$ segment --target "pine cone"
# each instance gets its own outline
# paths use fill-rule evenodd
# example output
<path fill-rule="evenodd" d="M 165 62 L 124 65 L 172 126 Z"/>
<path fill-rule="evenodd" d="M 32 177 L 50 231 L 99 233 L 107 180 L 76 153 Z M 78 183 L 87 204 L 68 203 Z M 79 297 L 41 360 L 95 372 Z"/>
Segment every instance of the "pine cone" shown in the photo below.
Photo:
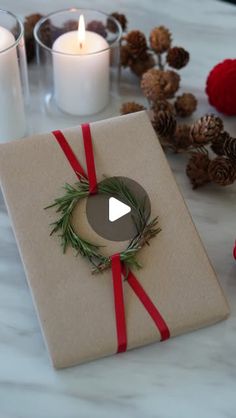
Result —
<path fill-rule="evenodd" d="M 120 24 L 123 31 L 126 31 L 128 22 L 126 16 L 123 14 L 117 12 L 113 12 L 110 16 L 116 19 Z M 112 20 L 108 18 L 107 21 L 107 27 L 111 32 L 115 33 L 117 29 L 115 24 L 114 24 L 113 20 Z"/>
<path fill-rule="evenodd" d="M 236 167 L 232 162 L 231 160 L 225 157 L 219 156 L 210 162 L 208 169 L 208 172 L 210 180 L 217 184 L 222 186 L 226 186 L 231 184 L 235 181 L 236 177 Z"/>
<path fill-rule="evenodd" d="M 36 24 L 43 16 L 39 13 L 35 13 L 26 17 L 24 23 L 25 42 L 26 50 L 27 62 L 30 63 L 35 57 L 35 45 L 33 33 L 34 28 Z"/>
<path fill-rule="evenodd" d="M 66 31 L 77 31 L 78 29 L 78 20 L 75 20 L 71 19 L 67 21 L 66 21 L 63 26 Z"/>
<path fill-rule="evenodd" d="M 152 55 L 147 53 L 144 54 L 137 59 L 130 59 L 129 65 L 132 72 L 138 76 L 139 77 L 141 77 L 147 71 L 155 66 L 155 61 Z"/>
<path fill-rule="evenodd" d="M 26 38 L 33 35 L 33 31 L 36 24 L 36 23 L 44 16 L 38 13 L 36 13 L 25 17 L 24 25 L 25 35 Z"/>
<path fill-rule="evenodd" d="M 191 135 L 194 143 L 198 145 L 206 144 L 212 141 L 216 140 L 216 138 L 218 138 L 221 133 L 223 129 L 223 124 L 222 120 L 218 117 L 214 115 L 206 115 L 202 117 L 192 125 L 191 130 Z"/>
<path fill-rule="evenodd" d="M 107 34 L 105 26 L 102 21 L 93 20 L 89 22 L 86 27 L 86 30 L 96 33 L 100 35 L 104 38 L 108 37 L 107 36 Z M 78 27 L 78 24 L 77 25 Z"/>
<path fill-rule="evenodd" d="M 167 55 L 166 59 L 169 65 L 174 68 L 176 69 L 180 69 L 187 65 L 188 61 L 189 63 L 190 56 L 188 52 L 184 48 L 180 47 L 174 47 L 169 49 Z"/>
<path fill-rule="evenodd" d="M 224 153 L 228 158 L 236 163 L 236 139 L 229 136 L 225 140 L 223 146 Z"/>
<path fill-rule="evenodd" d="M 152 103 L 151 109 L 153 112 L 154 113 L 158 113 L 160 111 L 166 111 L 175 115 L 175 109 L 173 105 L 168 101 L 164 99 L 162 100 L 158 100 Z"/>
<path fill-rule="evenodd" d="M 154 115 L 154 118 L 152 122 L 154 128 L 157 133 L 160 137 L 170 137 L 174 134 L 176 127 L 176 120 L 172 113 L 163 111 L 160 111 Z"/>
<path fill-rule="evenodd" d="M 186 149 L 193 144 L 192 143 L 192 142 L 190 134 L 190 126 L 186 124 L 180 124 L 176 126 L 176 129 L 172 138 L 171 137 L 171 141 L 174 145 L 176 149 L 177 150 L 182 149 Z"/>
<path fill-rule="evenodd" d="M 166 82 L 165 90 L 167 94 L 166 98 L 172 98 L 176 92 L 179 88 L 180 80 L 180 76 L 174 71 L 169 71 L 169 70 L 164 72 L 164 79 Z"/>
<path fill-rule="evenodd" d="M 60 35 L 64 33 L 64 28 L 53 25 L 51 21 L 50 20 L 46 20 L 42 25 L 40 31 L 40 39 L 47 47 L 51 48 L 54 42 Z M 77 27 L 78 29 L 78 24 Z"/>
<path fill-rule="evenodd" d="M 145 96 L 151 101 L 155 102 L 160 99 L 165 99 L 172 98 L 179 87 L 180 78 L 178 74 L 173 71 L 162 71 L 158 69 L 154 68 L 155 69 L 151 69 L 144 74 L 141 81 L 141 87 Z"/>
<path fill-rule="evenodd" d="M 196 109 L 197 105 L 197 101 L 194 95 L 190 93 L 185 93 L 180 96 L 178 96 L 175 102 L 175 107 L 177 115 L 181 117 L 187 117 L 191 115 Z"/>
<path fill-rule="evenodd" d="M 230 136 L 226 131 L 222 131 L 219 136 L 212 141 L 211 148 L 213 152 L 219 156 L 221 156 L 225 154 L 224 148 L 224 144 L 227 139 L 231 137 Z"/>
<path fill-rule="evenodd" d="M 209 182 L 208 168 L 209 166 L 210 161 L 207 155 L 202 153 L 193 153 L 187 165 L 186 170 L 186 174 L 189 178 L 191 182 L 193 189 L 195 189 L 202 186 L 208 182 Z"/>
<path fill-rule="evenodd" d="M 127 103 L 123 103 L 121 108 L 120 111 L 121 115 L 123 115 L 133 113 L 140 111 L 145 110 L 145 108 L 144 106 L 139 104 L 135 102 L 125 102 Z"/>
<path fill-rule="evenodd" d="M 157 53 L 161 53 L 165 52 L 170 48 L 171 42 L 171 34 L 169 30 L 165 27 L 163 26 L 159 26 L 161 27 L 156 27 L 151 31 L 150 36 L 150 45 L 153 50 Z"/>
<path fill-rule="evenodd" d="M 120 52 L 120 62 L 123 67 L 125 67 L 129 66 L 132 61 L 132 57 L 130 53 L 129 49 L 127 45 L 121 45 Z"/>
<path fill-rule="evenodd" d="M 134 58 L 137 58 L 145 54 L 147 50 L 147 44 L 145 36 L 141 31 L 137 30 L 133 30 L 126 35 L 125 39 L 127 43 L 128 48 L 131 54 Z"/>

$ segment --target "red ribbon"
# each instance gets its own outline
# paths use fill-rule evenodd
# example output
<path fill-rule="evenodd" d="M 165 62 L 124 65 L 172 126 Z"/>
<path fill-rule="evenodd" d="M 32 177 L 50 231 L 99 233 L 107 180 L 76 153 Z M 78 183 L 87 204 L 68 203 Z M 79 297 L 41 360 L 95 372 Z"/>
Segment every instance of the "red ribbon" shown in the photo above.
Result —
<path fill-rule="evenodd" d="M 125 267 L 122 263 L 120 258 L 120 254 L 114 254 L 111 258 L 111 264 L 113 284 L 115 312 L 116 320 L 117 340 L 118 346 L 117 353 L 126 351 L 127 347 L 127 336 L 124 299 L 123 286 L 123 280 L 122 276 L 127 277 L 127 281 L 130 286 L 145 308 L 154 322 L 161 336 L 161 341 L 167 340 L 170 336 L 170 332 L 167 324 L 158 310 L 134 274 L 129 270 L 127 275 Z M 52 132 L 63 151 L 75 173 L 80 181 L 81 177 L 88 178 L 89 184 L 89 190 L 91 194 L 97 193 L 97 181 L 91 133 L 89 123 L 81 125 L 83 137 L 84 147 L 87 169 L 87 176 L 84 170 L 62 132 L 58 130 Z"/>
<path fill-rule="evenodd" d="M 91 134 L 90 125 L 88 124 L 85 124 L 81 125 L 83 135 L 84 147 L 85 152 L 87 169 L 89 182 L 89 186 L 90 194 L 96 194 L 97 192 L 97 182 L 95 165 L 94 158 L 92 139 Z"/>
<path fill-rule="evenodd" d="M 127 336 L 125 316 L 124 299 L 122 281 L 122 274 L 125 278 L 126 274 L 126 270 L 124 264 L 123 267 L 119 254 L 116 254 L 111 257 L 112 274 L 113 278 L 114 298 L 116 317 L 116 322 L 117 336 L 118 346 L 117 353 L 126 351 L 127 345 Z M 156 307 L 153 303 L 144 289 L 138 280 L 133 273 L 129 269 L 127 277 L 127 281 L 130 286 L 145 308 L 154 322 L 161 335 L 161 341 L 167 340 L 170 336 L 170 332 L 168 327 L 164 319 Z"/>
<path fill-rule="evenodd" d="M 87 177 L 84 170 L 66 139 L 62 132 L 58 130 L 52 132 L 57 141 L 61 147 L 71 166 L 74 171 L 79 179 L 80 181 L 81 177 L 87 178 Z"/>
<path fill-rule="evenodd" d="M 120 258 L 120 254 L 116 254 L 111 257 L 111 263 L 113 283 L 114 297 L 116 320 L 117 337 L 118 345 L 117 353 L 125 352 L 127 348 L 127 337 L 126 326 L 125 313 L 124 302 L 123 289 L 122 270 Z"/>
<path fill-rule="evenodd" d="M 161 337 L 161 342 L 170 338 L 170 332 L 168 327 L 167 324 L 164 319 L 143 288 L 138 280 L 130 270 L 128 274 L 127 280 L 129 284 L 147 311 L 153 320 L 160 333 Z"/>
<path fill-rule="evenodd" d="M 233 250 L 233 254 L 235 261 L 236 259 L 236 240 L 235 243 Z"/>
<path fill-rule="evenodd" d="M 73 151 L 65 137 L 61 131 L 57 130 L 52 132 L 61 147 L 71 166 L 79 179 L 81 181 L 81 177 L 88 178 L 89 184 L 89 190 L 91 195 L 97 192 L 97 182 L 95 166 L 94 157 L 93 147 L 91 133 L 89 124 L 82 124 L 81 126 L 85 153 L 87 169 L 87 176 L 84 170 Z"/>

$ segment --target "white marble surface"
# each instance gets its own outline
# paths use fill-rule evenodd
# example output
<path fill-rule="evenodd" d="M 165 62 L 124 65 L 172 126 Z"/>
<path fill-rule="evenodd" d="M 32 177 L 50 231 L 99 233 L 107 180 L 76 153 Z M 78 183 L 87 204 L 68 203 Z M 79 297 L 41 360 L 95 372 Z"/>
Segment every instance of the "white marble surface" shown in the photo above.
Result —
<path fill-rule="evenodd" d="M 236 236 L 235 219 L 236 187 L 222 188 L 207 187 L 198 191 L 192 191 L 184 174 L 184 159 L 171 156 L 169 160 L 207 250 L 231 305 L 232 314 L 229 320 L 215 326 L 171 340 L 164 344 L 156 344 L 121 355 L 62 371 L 56 371 L 52 368 L 44 345 L 6 210 L 2 198 L 0 198 L 0 418 L 118 418 L 122 417 L 151 418 L 234 418 L 236 413 L 236 265 L 231 256 L 231 248 Z M 138 4 L 137 0 L 103 0 L 66 2 L 62 0 L 0 0 L 0 8 L 8 9 L 22 16 L 34 11 L 47 12 L 70 5 L 95 7 L 108 12 L 118 9 L 126 12 L 130 21 L 130 28 L 141 28 L 147 32 L 154 25 L 165 24 L 171 28 L 175 36 L 176 43 L 185 45 L 192 55 L 191 64 L 183 71 L 182 87 L 195 93 L 199 100 L 198 115 L 210 110 L 204 94 L 204 84 L 208 70 L 222 58 L 235 57 L 236 7 L 213 0 L 142 0 Z M 34 131 L 51 129 L 59 122 L 46 116 L 39 116 L 36 101 L 31 104 L 31 127 Z M 236 118 L 224 119 L 232 134 L 236 136 Z M 122 95 L 128 97 L 135 89 L 125 88 Z M 135 88 L 136 96 L 140 92 Z"/>

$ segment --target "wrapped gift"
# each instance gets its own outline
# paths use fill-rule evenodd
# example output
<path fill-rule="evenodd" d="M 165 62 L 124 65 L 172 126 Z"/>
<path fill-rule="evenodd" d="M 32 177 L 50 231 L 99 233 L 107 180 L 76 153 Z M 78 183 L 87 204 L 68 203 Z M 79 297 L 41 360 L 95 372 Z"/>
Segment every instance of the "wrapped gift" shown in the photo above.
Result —
<path fill-rule="evenodd" d="M 0 145 L 0 174 L 2 188 L 26 273 L 47 345 L 54 366 L 59 368 L 73 365 L 179 335 L 217 322 L 226 318 L 229 313 L 227 302 L 167 162 L 148 117 L 145 112 L 114 118 L 47 134 L 33 136 L 19 141 Z M 151 208 L 150 220 L 158 217 L 158 229 L 146 246 L 144 236 L 134 259 L 143 267 L 137 269 L 125 261 L 124 250 L 138 242 L 123 238 L 114 239 L 99 232 L 99 228 L 94 228 L 88 218 L 88 202 L 99 190 L 99 184 L 104 181 L 104 175 L 108 178 L 126 178 L 138 185 L 146 192 Z M 73 227 L 86 242 L 100 245 L 106 269 L 95 260 L 94 266 L 96 274 L 92 274 L 87 246 L 84 257 L 80 254 L 76 255 L 72 245 L 61 246 L 63 233 L 60 229 L 51 235 L 53 225 L 58 219 L 57 205 L 44 209 L 65 194 L 65 183 L 69 194 L 80 184 L 89 186 L 89 196 L 83 199 L 73 208 Z M 117 221 L 124 222 L 129 213 Z M 127 229 L 118 227 L 122 233 Z M 115 228 L 116 221 L 110 223 Z"/>

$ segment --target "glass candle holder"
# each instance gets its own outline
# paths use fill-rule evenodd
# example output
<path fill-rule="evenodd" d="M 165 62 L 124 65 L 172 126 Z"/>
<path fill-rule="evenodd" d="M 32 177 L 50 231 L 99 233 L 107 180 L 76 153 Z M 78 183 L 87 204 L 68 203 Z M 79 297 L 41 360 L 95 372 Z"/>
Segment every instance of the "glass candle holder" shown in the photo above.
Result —
<path fill-rule="evenodd" d="M 25 136 L 26 131 L 25 103 L 28 99 L 28 83 L 26 59 L 24 40 L 24 27 L 20 20 L 13 14 L 7 11 L 0 10 L 0 142 L 4 142 Z"/>
<path fill-rule="evenodd" d="M 54 112 L 60 112 L 72 116 L 86 116 L 99 113 L 108 106 L 112 90 L 116 87 L 119 75 L 120 43 L 122 32 L 120 24 L 113 18 L 99 11 L 73 8 L 73 9 L 59 11 L 42 18 L 37 24 L 34 30 L 34 35 L 36 42 L 36 49 L 39 72 L 40 91 L 47 109 Z"/>

